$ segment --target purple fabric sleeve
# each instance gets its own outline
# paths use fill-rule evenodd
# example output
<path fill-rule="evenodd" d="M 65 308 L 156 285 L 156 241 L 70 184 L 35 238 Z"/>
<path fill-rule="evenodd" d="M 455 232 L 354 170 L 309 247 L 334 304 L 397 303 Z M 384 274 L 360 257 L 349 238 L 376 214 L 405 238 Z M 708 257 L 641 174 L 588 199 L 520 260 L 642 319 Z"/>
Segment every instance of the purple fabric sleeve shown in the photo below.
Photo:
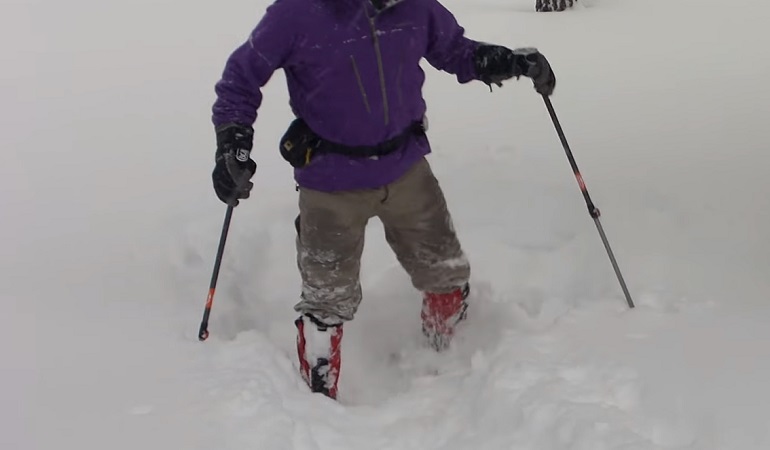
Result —
<path fill-rule="evenodd" d="M 435 68 L 455 75 L 460 83 L 465 83 L 477 79 L 474 60 L 474 52 L 480 44 L 464 36 L 464 30 L 457 22 L 452 13 L 436 0 L 428 0 L 430 13 L 428 50 L 425 57 L 430 64 Z"/>
<path fill-rule="evenodd" d="M 212 120 L 216 127 L 229 123 L 251 125 L 255 122 L 258 109 L 262 101 L 261 89 L 269 80 L 275 71 L 283 66 L 291 53 L 294 42 L 293 30 L 297 26 L 285 7 L 286 0 L 279 0 L 268 8 L 265 14 L 246 42 L 233 52 L 226 63 L 222 77 L 215 87 L 217 99 L 212 108 L 213 115 Z"/>

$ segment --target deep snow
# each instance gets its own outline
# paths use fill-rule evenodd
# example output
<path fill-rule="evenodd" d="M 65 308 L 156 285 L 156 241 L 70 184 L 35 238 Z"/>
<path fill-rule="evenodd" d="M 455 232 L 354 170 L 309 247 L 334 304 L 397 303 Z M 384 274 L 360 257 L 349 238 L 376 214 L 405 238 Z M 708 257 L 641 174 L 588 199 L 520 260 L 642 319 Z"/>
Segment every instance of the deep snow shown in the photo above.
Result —
<path fill-rule="evenodd" d="M 434 154 L 429 158 L 444 187 L 460 237 L 473 266 L 473 306 L 452 350 L 439 356 L 419 347 L 419 300 L 383 240 L 379 223 L 370 225 L 362 277 L 366 298 L 356 319 L 345 327 L 340 403 L 307 393 L 294 369 L 292 310 L 298 291 L 292 228 L 296 199 L 289 169 L 274 147 L 290 117 L 282 74 L 270 81 L 256 129 L 259 168 L 253 198 L 237 207 L 213 312 L 209 342 L 195 339 L 224 210 L 209 188 L 214 142 L 209 116 L 214 84 L 230 51 L 243 40 L 267 3 L 238 0 L 227 2 L 140 1 L 124 2 L 28 0 L 7 2 L 2 6 L 2 124 L 0 166 L 3 248 L 0 293 L 3 303 L 0 448 L 21 450 L 146 449 L 716 449 L 770 449 L 770 195 L 768 137 L 770 6 L 764 1 L 738 5 L 722 0 L 594 0 L 563 14 L 534 14 L 530 0 L 446 1 L 471 37 L 512 46 L 537 46 L 551 59 L 559 81 L 553 101 L 639 308 L 629 312 L 540 98 L 521 80 L 490 94 L 481 83 L 459 86 L 451 76 L 429 69 L 426 87 Z"/>

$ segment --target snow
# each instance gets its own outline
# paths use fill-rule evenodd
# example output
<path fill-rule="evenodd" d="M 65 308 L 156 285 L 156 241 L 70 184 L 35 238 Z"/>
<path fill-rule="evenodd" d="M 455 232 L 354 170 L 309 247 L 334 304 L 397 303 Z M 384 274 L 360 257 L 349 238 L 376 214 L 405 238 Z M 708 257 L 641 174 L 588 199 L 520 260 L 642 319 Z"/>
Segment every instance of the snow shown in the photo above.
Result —
<path fill-rule="evenodd" d="M 307 392 L 295 368 L 293 310 L 299 290 L 293 241 L 296 200 L 290 169 L 274 148 L 291 117 L 282 74 L 269 82 L 256 128 L 254 196 L 236 208 L 206 343 L 196 339 L 224 210 L 209 188 L 214 142 L 209 116 L 214 84 L 230 51 L 245 39 L 267 2 L 184 2 L 179 0 L 118 2 L 30 0 L 4 3 L 2 15 L 2 122 L 0 170 L 3 249 L 0 264 L 4 326 L 0 330 L 0 448 L 17 450 L 149 449 L 648 449 L 749 450 L 770 448 L 770 202 L 768 116 L 770 64 L 767 1 L 737 6 L 724 0 L 593 0 L 563 14 L 534 14 L 531 0 L 446 1 L 472 37 L 513 47 L 537 46 L 549 57 L 559 80 L 553 101 L 638 308 L 628 309 L 544 107 L 525 79 L 489 93 L 482 84 L 458 86 L 452 77 L 429 69 L 426 89 L 434 150 L 430 160 L 443 186 L 473 272 L 472 307 L 451 351 L 437 355 L 419 345 L 419 300 L 386 244 L 379 223 L 370 226 L 363 264 L 364 301 L 356 319 L 345 326 L 339 403 Z"/>

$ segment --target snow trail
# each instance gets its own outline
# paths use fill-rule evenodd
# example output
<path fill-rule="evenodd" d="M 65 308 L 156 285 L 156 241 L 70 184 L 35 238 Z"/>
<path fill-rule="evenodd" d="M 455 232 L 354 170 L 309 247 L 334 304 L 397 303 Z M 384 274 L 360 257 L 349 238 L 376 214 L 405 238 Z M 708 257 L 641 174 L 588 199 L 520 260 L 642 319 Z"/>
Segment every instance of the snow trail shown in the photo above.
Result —
<path fill-rule="evenodd" d="M 393 449 L 758 450 L 770 447 L 770 350 L 769 343 L 770 195 L 766 105 L 770 103 L 766 2 L 739 8 L 723 0 L 593 0 L 565 14 L 532 14 L 530 1 L 446 2 L 472 37 L 511 46 L 537 46 L 550 58 L 559 81 L 553 102 L 638 307 L 629 312 L 541 100 L 522 79 L 490 94 L 483 85 L 458 86 L 452 77 L 426 68 L 433 166 L 445 192 L 473 272 L 472 307 L 451 351 L 437 355 L 419 346 L 419 297 L 392 255 L 376 222 L 369 227 L 361 277 L 366 296 L 356 320 L 346 325 L 339 403 L 306 392 L 294 366 L 293 306 L 299 292 L 293 245 L 296 201 L 290 170 L 274 149 L 291 116 L 282 74 L 269 82 L 256 132 L 255 195 L 236 209 L 206 344 L 196 338 L 224 209 L 209 188 L 214 142 L 208 113 L 225 56 L 245 37 L 267 3 L 236 0 L 227 5 L 177 1 L 116 4 L 84 0 L 66 3 L 36 0 L 8 3 L 2 15 L 4 78 L 0 166 L 3 250 L 0 254 L 0 295 L 4 308 L 0 447 L 11 449 Z"/>

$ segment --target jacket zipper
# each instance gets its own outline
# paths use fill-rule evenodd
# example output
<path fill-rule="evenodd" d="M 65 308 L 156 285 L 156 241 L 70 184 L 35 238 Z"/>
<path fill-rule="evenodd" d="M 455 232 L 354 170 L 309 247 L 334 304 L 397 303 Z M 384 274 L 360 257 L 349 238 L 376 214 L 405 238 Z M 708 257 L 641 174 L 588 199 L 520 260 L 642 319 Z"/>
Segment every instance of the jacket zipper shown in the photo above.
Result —
<path fill-rule="evenodd" d="M 371 114 L 371 110 L 367 95 L 363 83 L 361 75 L 354 56 L 350 54 L 351 62 L 353 68 L 364 103 L 367 112 Z"/>
<path fill-rule="evenodd" d="M 399 66 L 399 71 L 398 69 L 397 75 L 396 84 L 398 88 L 398 94 L 399 104 L 402 108 L 404 103 L 403 98 L 403 93 L 401 80 L 402 78 L 403 68 L 403 64 L 402 62 Z"/>
<path fill-rule="evenodd" d="M 383 64 L 381 51 L 379 43 L 379 38 L 376 31 L 375 22 L 376 15 L 369 17 L 367 13 L 372 34 L 373 43 L 377 61 L 380 84 L 383 101 L 384 124 L 389 125 L 389 108 L 386 83 L 385 82 L 384 68 Z"/>

